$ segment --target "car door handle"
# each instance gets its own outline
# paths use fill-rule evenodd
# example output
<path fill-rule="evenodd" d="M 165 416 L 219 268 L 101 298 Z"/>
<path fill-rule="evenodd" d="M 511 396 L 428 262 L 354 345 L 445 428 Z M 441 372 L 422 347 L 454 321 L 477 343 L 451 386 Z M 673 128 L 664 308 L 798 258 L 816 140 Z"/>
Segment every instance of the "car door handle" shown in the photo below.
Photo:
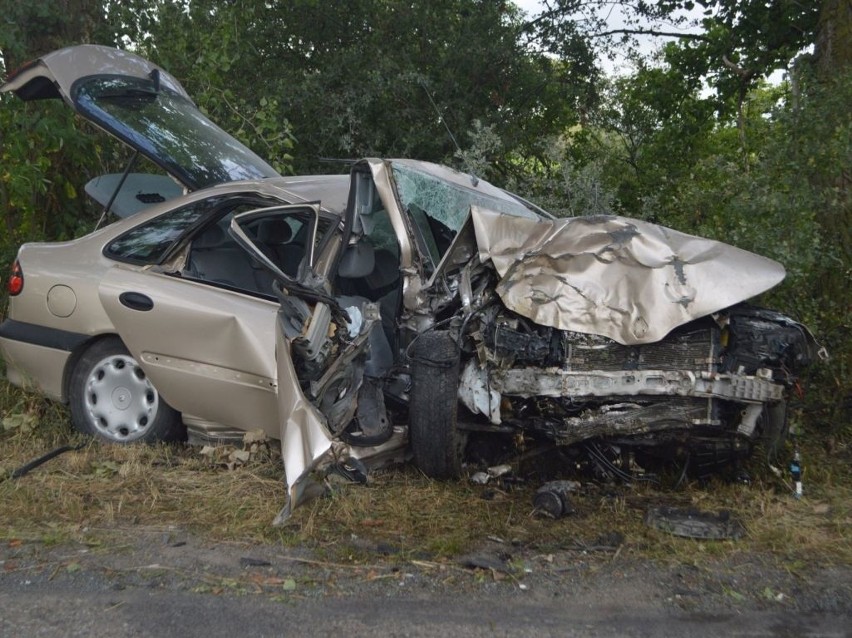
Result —
<path fill-rule="evenodd" d="M 154 304 L 151 298 L 144 294 L 136 292 L 125 292 L 120 294 L 119 301 L 125 306 L 133 310 L 142 311 L 148 311 L 154 308 Z"/>

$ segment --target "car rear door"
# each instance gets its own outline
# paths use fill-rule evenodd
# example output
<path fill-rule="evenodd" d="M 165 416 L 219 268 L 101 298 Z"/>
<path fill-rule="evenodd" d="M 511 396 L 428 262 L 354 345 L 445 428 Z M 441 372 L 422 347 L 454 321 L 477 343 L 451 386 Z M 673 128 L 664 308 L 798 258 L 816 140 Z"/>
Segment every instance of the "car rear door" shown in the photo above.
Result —
<path fill-rule="evenodd" d="M 240 429 L 261 428 L 271 436 L 278 438 L 279 425 L 276 402 L 275 323 L 278 306 L 274 301 L 197 281 L 117 263 L 108 272 L 98 288 L 101 302 L 123 341 L 167 402 L 182 413 Z"/>

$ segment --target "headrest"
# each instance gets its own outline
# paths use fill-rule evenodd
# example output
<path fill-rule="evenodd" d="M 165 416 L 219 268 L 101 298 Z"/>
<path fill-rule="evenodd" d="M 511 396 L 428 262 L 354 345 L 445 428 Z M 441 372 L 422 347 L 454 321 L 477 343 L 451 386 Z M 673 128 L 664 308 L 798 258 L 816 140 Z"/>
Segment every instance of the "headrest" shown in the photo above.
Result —
<path fill-rule="evenodd" d="M 226 242 L 227 237 L 223 229 L 219 226 L 214 224 L 205 229 L 192 243 L 193 249 L 208 249 L 220 247 Z"/>
<path fill-rule="evenodd" d="M 270 219 L 261 221 L 258 226 L 257 232 L 258 242 L 269 245 L 285 244 L 291 240 L 293 235 L 291 225 L 284 219 L 279 218 L 277 219 Z"/>
<path fill-rule="evenodd" d="M 398 282 L 400 275 L 400 267 L 399 258 L 389 251 L 384 249 L 375 250 L 375 266 L 373 270 L 367 278 L 367 284 L 372 289 L 377 290 Z"/>
<path fill-rule="evenodd" d="M 373 271 L 375 264 L 375 252 L 373 247 L 368 241 L 361 241 L 360 243 L 348 245 L 341 258 L 338 270 L 338 276 L 345 278 L 356 278 L 365 277 Z"/>

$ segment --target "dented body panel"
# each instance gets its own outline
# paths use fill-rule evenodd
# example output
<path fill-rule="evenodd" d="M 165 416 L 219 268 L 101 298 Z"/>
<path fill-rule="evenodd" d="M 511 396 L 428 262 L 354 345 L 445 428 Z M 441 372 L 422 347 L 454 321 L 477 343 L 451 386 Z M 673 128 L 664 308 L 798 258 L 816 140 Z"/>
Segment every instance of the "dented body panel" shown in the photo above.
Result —
<path fill-rule="evenodd" d="M 598 216 L 551 220 L 529 220 L 476 208 L 472 212 L 480 261 L 492 261 L 501 278 L 496 290 L 507 307 L 541 325 L 605 336 L 623 344 L 653 343 L 665 337 L 672 329 L 751 298 L 781 283 L 786 273 L 779 263 L 720 242 L 692 236 L 646 222 L 626 218 Z"/>
<path fill-rule="evenodd" d="M 278 386 L 274 352 L 268 345 L 274 341 L 275 319 L 278 306 L 274 302 L 175 278 L 162 274 L 125 268 L 118 265 L 109 270 L 100 282 L 100 299 L 107 314 L 130 351 L 146 369 L 147 373 L 164 398 L 177 410 L 241 430 L 260 428 L 271 437 L 279 437 L 279 425 L 276 396 Z M 154 301 L 153 308 L 142 321 L 139 312 L 120 303 L 120 295 L 127 290 L 149 295 Z"/>
<path fill-rule="evenodd" d="M 472 177 L 418 162 L 367 160 L 366 164 L 400 246 L 399 263 L 403 284 L 402 302 L 396 320 L 400 337 L 397 361 L 407 367 L 408 345 L 442 316 L 459 343 L 463 366 L 458 401 L 485 423 L 465 425 L 479 432 L 516 432 L 526 437 L 542 437 L 565 447 L 592 439 L 686 433 L 695 427 L 706 435 L 754 437 L 766 406 L 785 401 L 791 379 L 784 371 L 814 357 L 813 339 L 804 327 L 776 314 L 725 310 L 775 285 L 784 277 L 783 267 L 772 261 L 724 244 L 687 235 L 649 223 L 621 218 L 547 219 L 526 208 L 516 212 L 517 200 Z M 302 477 L 335 459 L 370 458 L 377 450 L 345 444 L 320 419 L 308 427 L 320 429 L 336 441 L 287 464 L 302 469 Z M 371 242 L 368 221 L 358 222 L 357 193 L 349 198 L 354 232 L 350 243 Z M 752 337 L 760 331 L 787 335 L 761 345 Z M 291 486 L 291 504 L 302 495 L 301 479 Z M 392 443 L 377 448 L 386 455 L 400 448 Z M 503 212 L 474 205 L 487 199 Z M 754 275 L 746 279 L 737 274 L 744 268 Z M 427 227 L 417 216 L 433 219 Z"/>
<path fill-rule="evenodd" d="M 734 247 L 639 220 L 606 216 L 555 219 L 535 206 L 472 175 L 422 161 L 369 158 L 353 163 L 349 176 L 278 177 L 266 162 L 205 119 L 171 75 L 131 53 L 87 45 L 50 53 L 13 74 L 2 88 L 26 100 L 61 98 L 83 116 L 148 157 L 183 185 L 167 194 L 124 192 L 131 216 L 72 242 L 23 245 L 16 265 L 24 287 L 10 301 L 0 340 L 11 382 L 33 383 L 52 398 L 93 401 L 82 362 L 102 341 L 119 345 L 155 404 L 154 389 L 180 414 L 185 425 L 222 441 L 258 428 L 281 441 L 288 500 L 275 522 L 285 522 L 296 505 L 317 494 L 329 471 L 360 480 L 369 467 L 418 455 L 417 447 L 449 442 L 434 458 L 462 454 L 467 437 L 500 437 L 508 450 L 559 447 L 573 465 L 583 450 L 600 469 L 625 477 L 610 459 L 633 449 L 630 468 L 661 456 L 707 469 L 743 454 L 762 435 L 776 445 L 786 430 L 785 404 L 801 370 L 822 354 L 806 327 L 780 314 L 742 303 L 782 282 L 785 269 L 778 263 Z M 424 342 L 453 353 L 420 376 L 412 360 Z M 441 396 L 409 432 L 411 397 Z M 462 466 L 457 462 L 420 468 L 443 478 Z M 130 182 L 151 185 L 168 178 L 141 178 Z M 183 136 L 167 129 L 179 117 Z M 117 406 L 129 391 L 116 386 Z M 442 391 L 415 393 L 433 383 Z M 417 340 L 435 330 L 439 340 Z"/>

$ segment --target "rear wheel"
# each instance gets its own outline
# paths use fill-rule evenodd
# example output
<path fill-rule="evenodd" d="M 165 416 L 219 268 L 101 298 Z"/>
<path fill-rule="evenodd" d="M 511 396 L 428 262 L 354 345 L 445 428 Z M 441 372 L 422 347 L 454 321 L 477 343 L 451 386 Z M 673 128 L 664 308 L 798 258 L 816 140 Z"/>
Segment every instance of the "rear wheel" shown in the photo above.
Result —
<path fill-rule="evenodd" d="M 415 344 L 412 366 L 412 386 L 410 396 L 409 425 L 411 446 L 416 466 L 429 477 L 440 479 L 457 478 L 461 472 L 461 462 L 465 438 L 457 427 L 459 371 L 459 348 L 448 332 L 429 332 L 420 336 Z"/>
<path fill-rule="evenodd" d="M 179 414 L 164 401 L 137 362 L 118 338 L 110 337 L 98 341 L 86 350 L 77 362 L 70 380 L 69 395 L 72 421 L 76 429 L 111 443 L 151 442 L 186 440 L 186 431 Z"/>

